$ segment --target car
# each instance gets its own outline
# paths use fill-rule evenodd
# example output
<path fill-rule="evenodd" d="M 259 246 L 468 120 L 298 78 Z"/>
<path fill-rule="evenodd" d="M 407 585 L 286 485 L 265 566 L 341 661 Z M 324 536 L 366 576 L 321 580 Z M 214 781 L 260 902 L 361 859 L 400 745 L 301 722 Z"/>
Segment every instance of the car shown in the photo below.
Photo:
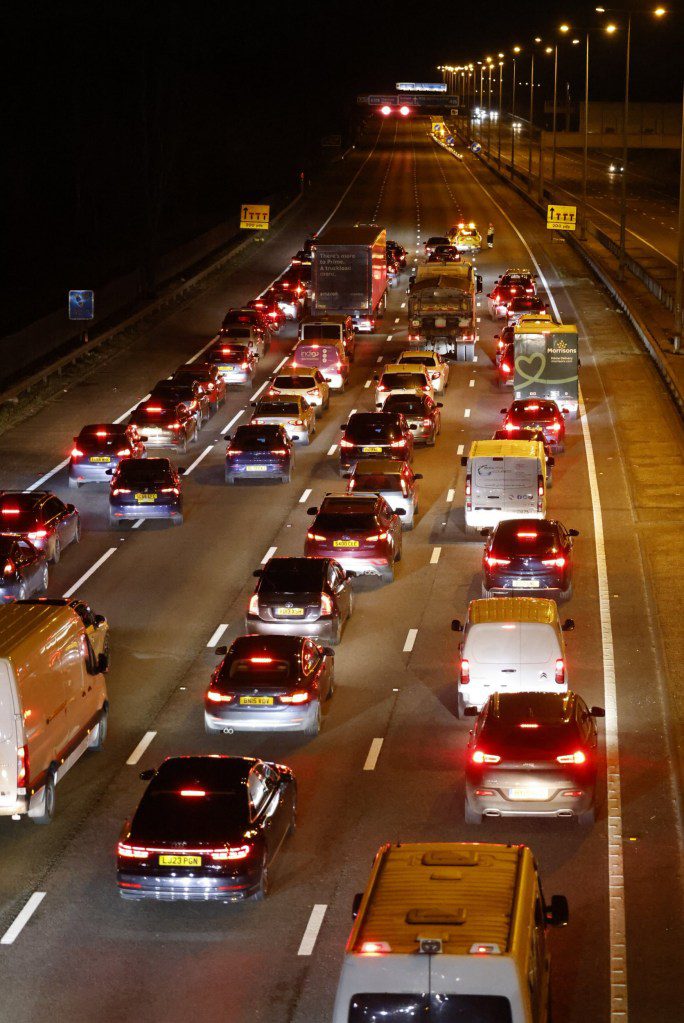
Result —
<path fill-rule="evenodd" d="M 254 309 L 261 313 L 265 319 L 271 333 L 278 333 L 281 327 L 285 322 L 285 317 L 276 300 L 272 293 L 268 292 L 263 295 L 251 300 L 247 304 L 247 308 Z"/>
<path fill-rule="evenodd" d="M 30 542 L 35 548 L 45 553 L 47 560 L 57 564 L 64 549 L 72 543 L 78 543 L 81 538 L 81 523 L 79 513 L 73 504 L 66 504 L 51 491 L 35 490 L 29 493 L 12 491 L 0 491 L 0 532 L 14 534 Z"/>
<path fill-rule="evenodd" d="M 127 424 L 100 423 L 85 425 L 74 439 L 74 446 L 70 452 L 68 472 L 68 486 L 74 490 L 87 483 L 108 482 L 107 470 L 116 467 L 122 458 L 131 457 L 144 457 L 145 449 L 143 439 L 135 425 Z"/>
<path fill-rule="evenodd" d="M 553 452 L 564 452 L 565 440 L 565 424 L 563 416 L 569 413 L 565 408 L 561 411 L 555 401 L 548 399 L 527 398 L 514 400 L 509 409 L 502 409 L 501 413 L 505 416 L 502 426 L 508 433 L 521 427 L 530 427 L 540 429 L 543 433 L 545 442 L 549 445 Z"/>
<path fill-rule="evenodd" d="M 274 377 L 266 395 L 268 397 L 275 397 L 295 395 L 301 396 L 314 410 L 317 417 L 322 416 L 323 412 L 329 408 L 329 385 L 319 370 L 314 368 L 310 370 L 301 370 L 297 372 L 287 373 L 282 372 Z"/>
<path fill-rule="evenodd" d="M 471 221 L 467 224 L 462 222 L 451 228 L 448 234 L 448 243 L 455 247 L 459 253 L 467 253 L 472 254 L 479 251 L 482 245 L 482 238 L 475 223 Z"/>
<path fill-rule="evenodd" d="M 400 244 L 393 240 L 387 240 L 386 245 L 386 252 L 398 265 L 399 269 L 405 269 L 407 262 L 407 250 Z"/>
<path fill-rule="evenodd" d="M 514 330 L 514 324 L 504 326 L 500 334 L 494 334 L 494 339 L 497 343 L 495 354 L 495 364 L 498 369 L 504 348 L 509 344 L 513 344 L 515 335 Z"/>
<path fill-rule="evenodd" d="M 211 754 L 169 757 L 158 768 L 141 772 L 141 778 L 150 782 L 131 820 L 124 823 L 117 847 L 117 883 L 120 896 L 130 900 L 180 901 L 237 901 L 252 897 L 260 901 L 268 895 L 272 865 L 296 825 L 297 787 L 293 772 L 286 766 L 250 757 Z"/>
<path fill-rule="evenodd" d="M 563 693 L 531 692 L 492 693 L 479 715 L 475 708 L 466 709 L 465 716 L 478 716 L 466 749 L 465 782 L 465 821 L 470 824 L 482 824 L 482 818 L 519 817 L 575 818 L 581 825 L 592 825 L 595 819 L 595 795 L 598 765 L 598 743 L 596 719 L 605 716 L 604 708 L 595 706 L 589 707 L 576 692 Z"/>
<path fill-rule="evenodd" d="M 237 638 L 231 645 L 217 648 L 216 653 L 224 657 L 214 672 L 204 698 L 205 731 L 209 734 L 245 731 L 296 731 L 315 736 L 320 732 L 323 703 L 332 697 L 334 689 L 334 649 L 320 646 L 311 638 L 291 635 L 269 636 L 246 635 Z"/>
<path fill-rule="evenodd" d="M 303 279 L 303 267 L 296 267 L 286 272 L 274 282 L 271 289 L 274 297 L 287 319 L 296 320 L 300 318 L 304 310 L 307 294 L 307 281 Z"/>
<path fill-rule="evenodd" d="M 521 316 L 537 315 L 545 313 L 547 308 L 547 303 L 538 295 L 531 295 L 526 294 L 514 296 L 506 302 L 506 318 L 509 323 L 516 323 Z"/>
<path fill-rule="evenodd" d="M 382 408 L 389 394 L 400 394 L 425 393 L 434 399 L 434 388 L 433 383 L 430 379 L 427 368 L 421 364 L 408 367 L 406 365 L 391 363 L 382 367 L 381 374 L 375 373 L 373 378 L 376 383 L 375 395 L 376 407 Z"/>
<path fill-rule="evenodd" d="M 234 436 L 228 436 L 225 463 L 225 482 L 233 485 L 239 480 L 249 480 L 276 479 L 284 483 L 290 483 L 295 461 L 294 446 L 283 425 L 256 425 L 252 423 L 239 426 Z"/>
<path fill-rule="evenodd" d="M 434 446 L 437 437 L 441 432 L 441 410 L 444 405 L 440 402 L 435 402 L 429 395 L 417 393 L 411 394 L 398 393 L 388 397 L 384 404 L 383 409 L 384 413 L 397 413 L 404 416 L 415 445 L 419 443 L 428 446 Z"/>
<path fill-rule="evenodd" d="M 215 366 L 225 385 L 242 386 L 250 384 L 255 374 L 258 360 L 253 348 L 238 342 L 222 341 L 212 347 L 207 356 Z"/>
<path fill-rule="evenodd" d="M 258 582 L 249 602 L 245 622 L 245 632 L 263 635 L 298 635 L 329 642 L 334 646 L 340 642 L 344 628 L 353 611 L 352 576 L 343 569 L 334 557 L 272 557 L 264 566 L 253 573 Z"/>
<path fill-rule="evenodd" d="M 20 536 L 2 533 L 0 537 L 0 602 L 26 598 L 38 593 L 46 593 L 49 581 L 48 564 L 46 552 L 37 548 L 34 544 Z"/>
<path fill-rule="evenodd" d="M 448 244 L 440 244 L 435 247 L 428 257 L 427 263 L 453 263 L 461 261 L 461 255 L 455 246 Z"/>
<path fill-rule="evenodd" d="M 398 360 L 398 365 L 420 365 L 424 366 L 435 393 L 443 394 L 448 385 L 449 375 L 449 365 L 437 352 L 413 349 L 402 352 Z"/>
<path fill-rule="evenodd" d="M 394 512 L 403 509 L 402 528 L 407 531 L 413 528 L 418 510 L 418 482 L 424 478 L 421 473 L 414 473 L 409 462 L 386 459 L 362 459 L 357 462 L 352 472 L 346 474 L 348 481 L 347 494 L 362 493 L 377 493 L 385 499 Z"/>
<path fill-rule="evenodd" d="M 342 475 L 352 468 L 359 459 L 372 457 L 396 459 L 409 462 L 413 461 L 414 441 L 413 436 L 405 417 L 401 412 L 382 411 L 378 412 L 354 412 L 342 427 L 344 434 L 340 441 L 339 450 L 339 470 Z"/>
<path fill-rule="evenodd" d="M 263 356 L 270 345 L 271 327 L 271 320 L 260 310 L 252 308 L 238 308 L 230 307 L 223 318 L 220 332 L 222 336 L 231 337 L 236 339 L 249 337 L 246 329 L 251 329 L 255 346 L 258 350 L 258 355 Z"/>
<path fill-rule="evenodd" d="M 536 295 L 535 275 L 529 269 L 509 269 L 495 281 L 495 285 L 491 292 L 487 295 L 489 312 L 492 319 L 506 318 L 507 312 L 507 303 L 513 298 L 526 295 Z"/>
<path fill-rule="evenodd" d="M 167 403 L 175 402 L 184 404 L 189 411 L 194 415 L 197 421 L 197 429 L 200 429 L 204 421 L 209 419 L 211 414 L 211 407 L 207 396 L 196 382 L 180 382 L 167 379 L 156 382 L 150 393 L 150 401 L 160 399 Z"/>
<path fill-rule="evenodd" d="M 504 344 L 500 351 L 500 357 L 497 363 L 497 380 L 498 388 L 501 390 L 514 386 L 515 374 L 514 343 L 511 342 Z"/>
<path fill-rule="evenodd" d="M 292 267 L 307 266 L 312 266 L 312 256 L 310 248 L 308 249 L 299 249 L 291 261 Z"/>
<path fill-rule="evenodd" d="M 494 432 L 492 439 L 497 440 L 528 440 L 543 442 L 546 459 L 546 478 L 548 487 L 552 487 L 554 459 L 551 453 L 551 447 L 545 439 L 543 432 L 539 429 L 530 427 L 520 427 L 522 428 L 499 429 Z"/>
<path fill-rule="evenodd" d="M 232 325 L 226 328 L 222 328 L 217 336 L 216 344 L 222 343 L 228 345 L 241 345 L 249 349 L 257 360 L 264 356 L 270 344 L 270 331 L 266 326 L 262 327 L 246 324 Z M 255 310 L 248 310 L 249 313 Z"/>
<path fill-rule="evenodd" d="M 213 413 L 226 401 L 226 384 L 216 365 L 208 360 L 180 366 L 170 378 L 172 382 L 196 384 L 206 396 Z"/>
<path fill-rule="evenodd" d="M 127 425 L 135 426 L 145 438 L 146 448 L 155 447 L 173 447 L 185 453 L 188 443 L 198 440 L 197 415 L 182 402 L 177 402 L 172 398 L 150 398 L 138 405 L 128 418 Z"/>
<path fill-rule="evenodd" d="M 110 485 L 109 506 L 109 522 L 113 527 L 119 520 L 158 519 L 170 519 L 179 526 L 183 521 L 183 506 L 179 473 L 167 457 L 124 459 L 113 472 Z"/>
<path fill-rule="evenodd" d="M 443 245 L 449 246 L 451 244 L 449 238 L 443 235 L 444 236 L 430 236 L 424 244 L 425 257 L 429 257 L 436 248 Z"/>
<path fill-rule="evenodd" d="M 320 507 L 310 507 L 306 513 L 315 518 L 306 535 L 305 554 L 309 556 L 335 558 L 344 569 L 358 575 L 378 576 L 389 581 L 394 580 L 395 562 L 400 561 L 402 553 L 402 526 L 403 508 L 395 513 L 386 500 L 378 494 L 356 494 L 350 495 L 326 495 Z"/>
<path fill-rule="evenodd" d="M 39 603 L 55 607 L 69 607 L 79 615 L 85 627 L 85 633 L 91 646 L 95 662 L 104 673 L 109 669 L 111 656 L 110 651 L 109 626 L 107 620 L 104 615 L 95 613 L 87 603 L 79 597 L 66 598 L 41 597 L 31 603 Z"/>
<path fill-rule="evenodd" d="M 316 415 L 314 409 L 299 395 L 267 398 L 263 397 L 251 403 L 255 408 L 251 421 L 255 425 L 276 425 L 283 426 L 290 439 L 296 442 L 308 445 L 316 431 Z"/>
<path fill-rule="evenodd" d="M 558 520 L 541 519 L 533 521 L 513 518 L 501 522 L 491 531 L 484 549 L 482 592 L 483 597 L 504 596 L 509 594 L 552 597 L 558 600 L 568 600 L 572 596 L 573 556 L 573 538 L 580 535 L 576 529 L 568 529 Z"/>

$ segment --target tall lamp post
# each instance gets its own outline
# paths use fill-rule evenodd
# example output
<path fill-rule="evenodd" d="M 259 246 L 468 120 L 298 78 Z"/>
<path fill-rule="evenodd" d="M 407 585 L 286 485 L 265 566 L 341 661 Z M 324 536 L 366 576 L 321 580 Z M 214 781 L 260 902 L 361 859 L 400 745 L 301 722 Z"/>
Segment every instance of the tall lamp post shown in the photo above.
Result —
<path fill-rule="evenodd" d="M 534 91 L 535 83 L 534 79 L 535 63 L 535 51 L 533 46 L 531 53 L 530 78 L 529 117 L 529 136 L 528 159 L 528 181 L 531 187 L 532 175 L 532 160 L 534 105 Z M 534 44 L 541 44 L 542 40 L 541 37 L 534 37 Z M 540 145 L 540 154 L 541 152 L 541 143 Z"/>
<path fill-rule="evenodd" d="M 557 122 L 557 83 L 558 61 L 558 45 L 556 42 L 553 47 L 548 46 L 544 51 L 548 54 L 554 53 L 553 103 L 552 124 L 552 161 L 551 178 L 552 184 L 555 183 L 556 169 L 556 144 Z"/>
<path fill-rule="evenodd" d="M 502 89 L 503 83 L 503 69 L 504 63 L 501 58 L 498 65 L 499 67 L 499 97 L 497 117 L 498 125 L 498 168 L 501 169 L 501 148 L 502 118 L 502 105 L 503 93 Z M 499 54 L 500 59 L 504 54 Z"/>
<path fill-rule="evenodd" d="M 492 95 L 492 58 L 488 57 L 487 59 L 488 75 L 488 112 L 487 119 L 488 123 L 487 128 L 487 157 L 490 158 L 491 154 L 491 117 L 492 109 L 491 105 Z"/>
<path fill-rule="evenodd" d="M 684 92 L 683 90 L 682 105 L 682 127 L 680 149 L 680 172 L 679 195 L 678 224 L 678 237 L 674 317 L 675 323 L 675 330 L 673 342 L 675 352 L 679 352 L 681 344 L 684 325 L 684 284 L 683 280 L 684 272 Z"/>
<path fill-rule="evenodd" d="M 511 113 L 511 173 L 514 178 L 515 158 L 515 103 L 516 95 L 516 63 L 517 55 L 522 51 L 520 46 L 513 46 L 512 71 Z"/>

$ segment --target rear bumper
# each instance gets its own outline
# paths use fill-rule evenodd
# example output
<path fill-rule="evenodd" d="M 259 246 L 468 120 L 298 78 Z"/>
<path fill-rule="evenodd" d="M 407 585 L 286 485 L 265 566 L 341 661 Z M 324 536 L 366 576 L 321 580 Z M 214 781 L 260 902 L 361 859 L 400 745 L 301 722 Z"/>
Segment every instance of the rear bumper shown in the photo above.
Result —
<path fill-rule="evenodd" d="M 544 512 L 522 508 L 517 508 L 509 510 L 497 509 L 475 509 L 465 512 L 465 521 L 468 526 L 478 529 L 493 528 L 500 522 L 512 518 L 519 518 L 540 519 L 544 517 Z"/>
<path fill-rule="evenodd" d="M 516 781 L 512 776 L 502 786 L 491 783 L 485 774 L 480 780 L 466 777 L 466 798 L 470 808 L 486 817 L 530 817 L 573 818 L 591 809 L 595 801 L 595 780 L 584 783 L 578 779 L 550 779 L 540 776 L 539 784 L 548 786 L 550 793 L 549 798 L 526 800 L 510 799 L 507 794 Z M 476 795 L 476 789 L 484 789 L 494 792 L 492 796 Z M 577 791 L 583 793 L 577 797 L 562 795 L 566 791 Z M 520 782 L 531 784 L 534 780 L 530 775 Z"/>
<path fill-rule="evenodd" d="M 116 505 L 110 504 L 110 517 L 123 520 L 153 519 L 175 519 L 182 515 L 182 504 L 164 505 L 143 504 L 130 505 Z"/>
<path fill-rule="evenodd" d="M 521 595 L 542 596 L 554 598 L 566 592 L 562 580 L 545 577 L 541 577 L 537 580 L 538 585 L 531 585 L 529 578 L 498 575 L 494 577 L 484 575 L 484 586 L 490 594 L 506 596 L 511 595 Z M 528 585 L 514 585 L 523 581 Z"/>
<path fill-rule="evenodd" d="M 149 899 L 160 901 L 240 901 L 253 895 L 259 888 L 260 873 L 256 871 L 237 877 L 222 876 L 216 877 L 163 876 L 146 875 L 117 871 L 117 882 L 121 897 L 128 900 L 138 901 Z"/>
<path fill-rule="evenodd" d="M 155 434 L 151 434 L 143 427 L 139 427 L 140 431 L 148 438 L 145 442 L 146 448 L 168 447 L 175 448 L 181 448 L 187 441 L 187 435 L 182 431 L 166 431 Z"/>
<path fill-rule="evenodd" d="M 250 708 L 227 708 L 219 714 L 205 710 L 205 727 L 214 732 L 235 731 L 263 732 L 270 731 L 302 731 L 315 721 L 318 711 L 318 700 L 308 704 L 297 706 L 277 705 L 272 707 Z"/>
<path fill-rule="evenodd" d="M 82 462 L 76 463 L 70 462 L 68 474 L 69 479 L 77 481 L 81 483 L 109 482 L 111 477 L 107 474 L 109 470 L 114 470 L 119 464 L 119 459 L 114 459 L 107 463 L 94 463 Z"/>
<path fill-rule="evenodd" d="M 359 575 L 383 575 L 393 564 L 389 558 L 370 555 L 366 556 L 356 556 L 345 554 L 343 550 L 328 550 L 322 556 L 330 557 L 337 561 L 346 572 L 351 571 Z"/>
<path fill-rule="evenodd" d="M 266 621 L 256 616 L 246 615 L 245 620 L 245 632 L 262 635 L 292 635 L 332 641 L 336 636 L 338 617 L 321 618 L 313 621 L 291 619 L 280 621 Z"/>
<path fill-rule="evenodd" d="M 291 468 L 291 464 L 288 460 L 282 463 L 270 463 L 263 466 L 259 466 L 243 464 L 232 464 L 226 461 L 225 472 L 226 480 L 236 480 L 257 481 L 261 479 L 279 479 L 289 474 Z"/>

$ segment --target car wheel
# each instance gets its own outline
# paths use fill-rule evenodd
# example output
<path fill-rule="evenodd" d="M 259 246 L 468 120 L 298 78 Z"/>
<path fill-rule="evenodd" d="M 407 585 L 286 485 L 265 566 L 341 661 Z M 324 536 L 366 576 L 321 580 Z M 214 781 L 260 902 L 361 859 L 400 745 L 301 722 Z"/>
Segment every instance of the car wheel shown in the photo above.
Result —
<path fill-rule="evenodd" d="M 402 557 L 403 552 L 403 548 L 401 540 L 400 540 L 396 549 L 395 554 L 395 563 L 400 562 Z"/>
<path fill-rule="evenodd" d="M 182 526 L 184 521 L 184 517 L 183 514 L 179 514 L 175 516 L 174 515 L 173 521 L 174 525 L 178 526 Z"/>
<path fill-rule="evenodd" d="M 253 897 L 255 901 L 264 901 L 268 894 L 270 887 L 268 869 L 265 859 L 262 865 L 261 874 L 258 887 Z"/>
<path fill-rule="evenodd" d="M 577 815 L 579 825 L 583 827 L 592 826 L 595 822 L 595 809 L 594 807 Z"/>
<path fill-rule="evenodd" d="M 562 593 L 562 598 L 564 601 L 568 601 L 572 598 L 573 594 L 573 584 L 572 579 L 566 589 Z"/>
<path fill-rule="evenodd" d="M 426 446 L 431 447 L 435 445 L 436 439 L 436 428 L 432 433 L 431 437 L 426 442 Z"/>
<path fill-rule="evenodd" d="M 102 654 L 105 659 L 106 664 L 108 669 L 110 665 L 111 658 L 109 635 L 105 639 L 102 650 Z"/>
<path fill-rule="evenodd" d="M 26 588 L 25 584 L 22 583 L 17 592 L 16 600 L 22 600 L 26 599 L 27 595 Z"/>
<path fill-rule="evenodd" d="M 320 702 L 316 702 L 316 711 L 311 720 L 309 721 L 304 729 L 304 734 L 311 736 L 316 736 L 319 734 L 321 725 L 321 709 Z"/>
<path fill-rule="evenodd" d="M 334 694 L 335 688 L 334 674 L 332 671 L 331 673 L 328 692 L 325 700 L 330 700 Z"/>
<path fill-rule="evenodd" d="M 466 798 L 464 806 L 464 815 L 466 824 L 478 825 L 482 825 L 482 814 L 479 813 L 471 809 Z"/>
<path fill-rule="evenodd" d="M 342 622 L 339 617 L 336 622 L 334 630 L 331 636 L 331 644 L 336 647 L 341 642 L 342 634 Z"/>
<path fill-rule="evenodd" d="M 80 485 L 79 481 L 71 478 L 69 478 L 68 481 L 68 485 L 69 489 L 77 489 L 81 486 Z"/>
<path fill-rule="evenodd" d="M 384 575 L 386 582 L 391 583 L 394 581 L 395 575 L 394 563 L 390 564 L 392 565 L 387 566 Z"/>
<path fill-rule="evenodd" d="M 287 473 L 289 474 L 282 476 L 282 482 L 285 484 L 289 484 L 291 481 L 291 473 Z"/>
<path fill-rule="evenodd" d="M 464 530 L 466 537 L 470 539 L 476 539 L 480 536 L 480 532 L 477 527 L 470 525 L 466 524 Z"/>
<path fill-rule="evenodd" d="M 491 591 L 487 588 L 484 582 L 482 584 L 482 599 L 491 599 L 493 595 Z"/>
<path fill-rule="evenodd" d="M 347 618 L 349 620 L 352 616 L 354 608 L 354 593 L 350 589 L 349 598 L 349 602 Z"/>
<path fill-rule="evenodd" d="M 96 728 L 91 735 L 91 740 L 89 744 L 89 749 L 99 752 L 103 750 L 106 739 L 108 728 L 108 713 L 105 708 Z"/>
<path fill-rule="evenodd" d="M 110 528 L 116 528 L 117 526 L 118 521 L 114 515 L 113 515 L 110 510 L 109 517 L 109 524 Z"/>
<path fill-rule="evenodd" d="M 61 554 L 61 546 L 58 534 L 56 535 L 54 541 L 53 549 L 53 553 L 50 560 L 55 564 L 59 562 Z"/>
<path fill-rule="evenodd" d="M 44 594 L 47 592 L 49 583 L 49 572 L 47 564 L 44 566 L 41 583 L 39 588 L 39 592 Z"/>
<path fill-rule="evenodd" d="M 44 799 L 44 810 L 43 814 L 33 817 L 34 823 L 42 825 L 48 824 L 52 821 L 55 811 L 55 784 L 54 771 L 49 770 L 45 784 Z"/>
<path fill-rule="evenodd" d="M 464 717 L 464 707 L 462 695 L 457 691 L 456 697 L 455 716 L 458 720 Z"/>
<path fill-rule="evenodd" d="M 179 449 L 183 454 L 187 452 L 187 435 L 186 435 L 183 440 L 182 444 L 179 447 Z"/>

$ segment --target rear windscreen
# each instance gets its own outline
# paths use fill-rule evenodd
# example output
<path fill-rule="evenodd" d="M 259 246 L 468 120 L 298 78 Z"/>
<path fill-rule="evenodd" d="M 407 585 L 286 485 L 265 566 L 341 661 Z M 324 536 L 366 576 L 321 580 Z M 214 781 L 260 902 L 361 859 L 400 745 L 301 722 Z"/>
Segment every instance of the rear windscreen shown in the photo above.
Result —
<path fill-rule="evenodd" d="M 156 482 L 165 480 L 170 474 L 169 465 L 166 459 L 142 459 L 138 460 L 126 459 L 120 463 L 117 477 L 120 482 Z"/>
<path fill-rule="evenodd" d="M 258 417 L 267 416 L 295 416 L 299 415 L 299 407 L 296 403 L 290 402 L 263 402 L 258 405 L 255 415 Z"/>
<path fill-rule="evenodd" d="M 374 492 L 379 491 L 401 491 L 401 476 L 392 474 L 375 473 L 375 474 L 362 475 L 354 474 L 355 489 Z"/>
<path fill-rule="evenodd" d="M 356 443 L 387 442 L 402 436 L 401 431 L 396 423 L 389 421 L 384 417 L 378 417 L 371 415 L 360 417 L 352 417 L 349 421 L 345 433 L 346 438 Z"/>
<path fill-rule="evenodd" d="M 422 398 L 409 396 L 395 397 L 390 396 L 383 407 L 387 411 L 402 413 L 406 415 L 426 415 L 425 405 Z"/>
<path fill-rule="evenodd" d="M 559 652 L 555 632 L 552 626 L 541 623 L 531 623 L 510 622 L 478 624 L 472 626 L 467 642 L 467 657 L 481 664 L 507 665 L 547 663 Z"/>
<path fill-rule="evenodd" d="M 98 427 L 92 430 L 81 431 L 78 437 L 77 447 L 84 452 L 101 450 L 114 447 L 119 448 L 127 445 L 127 439 L 125 433 L 104 428 Z"/>
<path fill-rule="evenodd" d="M 277 388 L 288 389 L 298 389 L 313 388 L 317 385 L 315 378 L 311 376 L 305 376 L 294 375 L 290 376 L 277 376 L 273 386 Z"/>
<path fill-rule="evenodd" d="M 208 792 L 202 796 L 183 796 L 180 791 L 147 791 L 134 817 L 132 832 L 139 840 L 145 837 L 150 841 L 188 843 L 196 842 L 225 844 L 231 826 L 248 826 L 248 808 L 246 787 L 235 787 L 234 791 Z M 196 791 L 207 791 L 195 788 L 194 783 L 191 788 Z"/>
<path fill-rule="evenodd" d="M 287 593 L 321 591 L 324 579 L 323 575 L 325 563 L 319 559 L 297 558 L 288 558 L 284 559 L 271 559 L 262 573 L 259 589 L 262 594 L 271 591 Z"/>
<path fill-rule="evenodd" d="M 272 428 L 265 427 L 259 428 L 242 427 L 237 430 L 234 439 L 234 446 L 239 449 L 248 450 L 253 450 L 270 449 L 277 444 L 283 442 L 283 438 L 280 429 L 276 427 Z"/>
<path fill-rule="evenodd" d="M 435 364 L 434 356 L 406 356 L 401 359 L 402 365 L 417 365 L 434 366 Z"/>
<path fill-rule="evenodd" d="M 548 524 L 527 520 L 509 520 L 498 524 L 495 534 L 492 549 L 494 554 L 500 553 L 509 557 L 513 552 L 520 557 L 542 558 L 556 551 L 557 543 L 557 537 L 556 530 Z"/>
<path fill-rule="evenodd" d="M 0 532 L 21 532 L 32 529 L 37 524 L 38 519 L 33 507 L 35 500 L 28 495 L 19 494 L 3 498 L 0 503 Z"/>
<path fill-rule="evenodd" d="M 240 338 L 251 338 L 251 327 L 242 327 L 230 325 L 226 328 L 231 337 Z"/>
<path fill-rule="evenodd" d="M 321 529 L 330 532 L 340 532 L 371 531 L 378 526 L 372 514 L 341 514 L 324 512 L 320 514 L 315 521 L 316 529 Z"/>
<path fill-rule="evenodd" d="M 388 993 L 357 993 L 350 998 L 348 1023 L 512 1023 L 510 1002 L 507 998 L 495 995 L 418 994 Z"/>
<path fill-rule="evenodd" d="M 341 331 L 339 326 L 334 324 L 311 324 L 309 325 L 303 325 L 301 329 L 301 335 L 303 339 L 310 340 L 317 338 L 335 340 L 339 340 L 341 336 Z"/>
<path fill-rule="evenodd" d="M 381 381 L 382 385 L 388 388 L 393 389 L 411 388 L 420 387 L 425 384 L 425 378 L 424 373 L 406 372 L 407 373 L 397 372 L 383 373 Z"/>

